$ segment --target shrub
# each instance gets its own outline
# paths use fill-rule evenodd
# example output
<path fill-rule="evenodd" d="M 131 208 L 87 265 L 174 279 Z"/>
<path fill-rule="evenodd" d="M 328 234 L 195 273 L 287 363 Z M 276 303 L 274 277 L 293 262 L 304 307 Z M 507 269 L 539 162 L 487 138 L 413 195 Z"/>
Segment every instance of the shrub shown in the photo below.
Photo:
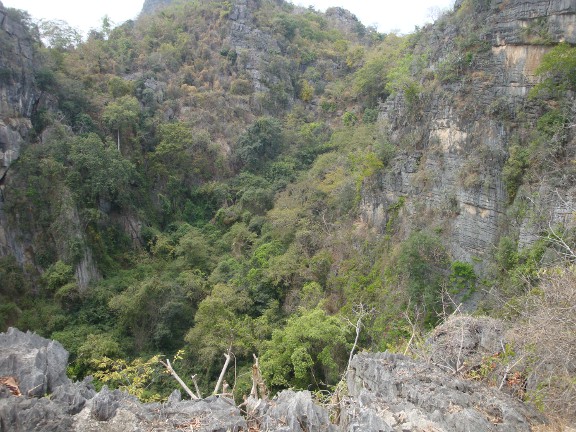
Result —
<path fill-rule="evenodd" d="M 239 78 L 232 81 L 230 88 L 230 93 L 236 95 L 248 95 L 252 94 L 253 90 L 252 83 L 248 80 Z"/>
<path fill-rule="evenodd" d="M 555 98 L 563 98 L 567 91 L 576 91 L 576 48 L 567 43 L 561 43 L 544 55 L 541 63 L 536 73 L 543 78 L 542 82 L 533 88 L 530 94 L 532 97 L 541 96 Z"/>
<path fill-rule="evenodd" d="M 348 127 L 354 126 L 358 123 L 358 119 L 356 115 L 353 113 L 348 111 L 343 115 L 342 120 L 344 125 Z"/>
<path fill-rule="evenodd" d="M 257 119 L 239 139 L 235 150 L 238 161 L 246 168 L 251 171 L 259 171 L 262 167 L 263 163 L 275 158 L 281 149 L 283 141 L 282 131 L 282 127 L 279 121 L 273 118 L 267 117 Z"/>
<path fill-rule="evenodd" d="M 452 293 L 456 294 L 464 292 L 470 292 L 474 290 L 477 278 L 472 264 L 460 261 L 454 261 L 451 266 L 451 273 L 449 279 Z"/>
<path fill-rule="evenodd" d="M 401 277 L 404 281 L 411 300 L 425 311 L 425 320 L 430 324 L 435 323 L 438 318 L 437 314 L 441 309 L 441 294 L 443 282 L 448 271 L 449 262 L 447 253 L 439 238 L 435 235 L 422 231 L 413 232 L 405 242 L 401 244 L 398 259 L 398 270 Z"/>
<path fill-rule="evenodd" d="M 369 123 L 367 124 L 375 123 L 377 123 L 376 122 L 378 118 L 378 110 L 369 108 L 364 111 L 364 113 L 362 119 L 363 123 Z"/>
<path fill-rule="evenodd" d="M 510 202 L 514 201 L 517 192 L 522 183 L 525 173 L 529 166 L 529 152 L 527 148 L 519 144 L 513 144 L 509 150 L 509 156 L 503 168 L 502 174 Z"/>

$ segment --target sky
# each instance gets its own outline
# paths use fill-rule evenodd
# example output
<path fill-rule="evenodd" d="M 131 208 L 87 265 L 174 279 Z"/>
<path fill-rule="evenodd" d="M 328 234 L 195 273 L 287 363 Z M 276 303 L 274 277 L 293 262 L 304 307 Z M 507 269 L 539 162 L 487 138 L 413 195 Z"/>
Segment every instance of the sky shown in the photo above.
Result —
<path fill-rule="evenodd" d="M 376 25 L 380 32 L 398 31 L 403 34 L 413 31 L 416 25 L 420 26 L 431 21 L 438 11 L 449 8 L 454 4 L 454 0 L 293 0 L 294 4 L 307 7 L 312 5 L 317 10 L 323 10 L 332 6 L 339 6 L 349 10 L 353 13 L 366 25 Z M 108 15 L 115 24 L 120 24 L 126 20 L 136 18 L 145 0 L 0 0 L 7 7 L 22 9 L 28 11 L 34 19 L 63 20 L 85 34 L 92 28 L 100 28 L 103 16 Z"/>

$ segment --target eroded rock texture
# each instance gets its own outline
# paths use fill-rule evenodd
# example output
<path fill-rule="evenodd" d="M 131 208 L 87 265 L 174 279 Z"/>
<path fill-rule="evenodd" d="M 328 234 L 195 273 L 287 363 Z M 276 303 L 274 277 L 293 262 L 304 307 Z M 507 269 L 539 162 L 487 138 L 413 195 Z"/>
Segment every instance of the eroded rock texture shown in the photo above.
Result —
<path fill-rule="evenodd" d="M 66 369 L 68 358 L 68 353 L 59 342 L 50 341 L 30 332 L 24 333 L 11 327 L 6 333 L 0 333 L 0 376 L 11 376 L 17 379 L 22 395 L 40 397 L 53 392 L 60 386 L 64 384 L 71 384 L 66 375 Z"/>
<path fill-rule="evenodd" d="M 120 432 L 193 430 L 199 432 L 235 432 L 253 430 L 285 432 L 318 432 L 443 431 L 528 431 L 543 420 L 534 410 L 496 389 L 460 379 L 439 367 L 394 354 L 359 354 L 354 357 L 347 377 L 348 395 L 333 410 L 339 413 L 331 418 L 328 411 L 316 404 L 310 392 L 283 391 L 271 400 L 262 400 L 253 405 L 248 423 L 230 398 L 212 397 L 197 401 L 183 400 L 176 389 L 166 403 L 142 403 L 128 394 L 105 387 L 97 394 L 89 378 L 81 382 L 72 383 L 65 375 L 68 354 L 58 342 L 50 341 L 33 334 L 11 329 L 0 337 L 0 376 L 10 376 L 17 380 L 24 395 L 18 397 L 0 388 L 0 431 L 53 432 Z M 499 340 L 498 326 L 490 322 L 466 321 L 466 354 L 492 348 L 490 344 Z M 437 355 L 451 356 L 450 345 L 444 341 Z"/>
<path fill-rule="evenodd" d="M 512 144 L 526 138 L 522 136 L 523 128 L 534 124 L 541 113 L 537 104 L 527 96 L 538 80 L 537 71 L 543 57 L 555 42 L 566 41 L 573 43 L 576 36 L 576 4 L 572 1 L 509 0 L 505 1 L 457 2 L 455 16 L 451 21 L 440 21 L 425 30 L 415 51 L 415 56 L 421 55 L 428 63 L 423 74 L 437 75 L 442 85 L 434 87 L 425 79 L 419 83 L 421 90 L 414 100 L 401 95 L 387 99 L 380 107 L 380 116 L 389 139 L 399 150 L 388 169 L 364 185 L 361 207 L 363 220 L 378 232 L 395 231 L 406 237 L 411 230 L 433 228 L 440 232 L 455 259 L 473 262 L 482 270 L 483 263 L 490 260 L 500 237 L 507 227 L 520 225 L 520 247 L 530 244 L 542 230 L 535 220 L 563 222 L 575 194 L 574 181 L 546 175 L 538 185 L 523 185 L 530 211 L 523 221 L 512 221 L 507 213 L 511 200 L 504 182 L 503 171 Z"/>
<path fill-rule="evenodd" d="M 144 3 L 141 13 L 144 14 L 150 14 L 161 8 L 170 4 L 174 1 L 172 0 L 145 0 Z"/>
<path fill-rule="evenodd" d="M 0 52 L 0 184 L 9 166 L 19 157 L 22 146 L 26 141 L 31 127 L 30 119 L 36 98 L 36 92 L 33 73 L 34 43 L 28 28 L 22 23 L 18 16 L 8 10 L 0 2 L 0 44 L 2 48 Z"/>
<path fill-rule="evenodd" d="M 488 388 L 475 382 L 465 381 L 449 374 L 434 366 L 419 362 L 405 356 L 386 353 L 378 354 L 359 354 L 353 359 L 348 376 L 349 397 L 345 401 L 342 416 L 343 430 L 352 431 L 477 431 L 530 431 L 533 425 L 543 420 L 530 408 L 493 388 Z"/>

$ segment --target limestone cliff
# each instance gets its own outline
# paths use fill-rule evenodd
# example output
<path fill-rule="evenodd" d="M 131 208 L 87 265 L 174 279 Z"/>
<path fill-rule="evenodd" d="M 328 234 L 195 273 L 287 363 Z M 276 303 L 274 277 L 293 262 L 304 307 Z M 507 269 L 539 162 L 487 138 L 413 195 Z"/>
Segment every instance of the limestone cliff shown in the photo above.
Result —
<path fill-rule="evenodd" d="M 36 99 L 37 93 L 34 84 L 33 70 L 34 42 L 28 30 L 16 13 L 5 9 L 0 2 L 0 43 L 2 47 L 0 54 L 0 184 L 5 175 L 8 168 L 19 156 L 22 146 L 27 140 L 31 125 L 30 119 Z"/>
<path fill-rule="evenodd" d="M 403 92 L 380 105 L 380 117 L 391 140 L 400 150 L 390 169 L 384 171 L 372 182 L 365 184 L 362 205 L 363 219 L 382 232 L 386 230 L 388 221 L 399 212 L 398 230 L 403 231 L 432 227 L 445 236 L 446 243 L 456 259 L 479 262 L 493 256 L 494 248 L 503 232 L 511 227 L 519 227 L 520 245 L 530 243 L 539 229 L 524 220 L 511 220 L 507 213 L 511 198 L 507 193 L 502 174 L 512 141 L 520 139 L 522 129 L 534 123 L 540 113 L 538 104 L 528 98 L 529 91 L 538 82 L 535 74 L 543 56 L 554 43 L 562 41 L 575 42 L 576 3 L 570 1 L 470 1 L 458 2 L 454 14 L 425 29 L 415 47 L 415 53 L 428 61 L 418 77 L 421 91 L 416 98 L 411 99 Z M 530 202 L 548 216 L 546 220 L 557 220 L 566 214 L 566 204 L 574 195 L 574 183 L 566 182 L 559 187 L 544 178 L 540 185 L 524 185 L 527 194 L 539 195 Z M 430 81 L 431 76 L 439 77 L 440 84 Z M 574 147 L 574 139 L 572 135 L 569 146 Z"/>
<path fill-rule="evenodd" d="M 40 43 L 36 27 L 27 22 L 26 16 L 14 9 L 7 9 L 0 3 L 0 86 L 0 256 L 13 255 L 19 264 L 31 268 L 40 267 L 37 257 L 38 253 L 39 237 L 49 238 L 51 234 L 34 224 L 24 227 L 21 221 L 29 216 L 18 213 L 8 215 L 5 209 L 7 195 L 15 191 L 14 183 L 18 180 L 8 172 L 11 165 L 16 161 L 27 144 L 31 144 L 32 119 L 39 105 L 51 109 L 47 101 L 50 97 L 39 90 L 35 81 L 35 71 L 37 70 L 36 45 Z M 58 199 L 62 212 L 67 234 L 61 238 L 51 239 L 58 259 L 66 258 L 67 243 L 77 241 L 83 242 L 84 235 L 82 231 L 78 211 L 71 203 L 68 195 L 65 190 Z M 80 287 L 86 287 L 91 280 L 99 277 L 90 250 L 85 249 L 74 270 Z"/>
<path fill-rule="evenodd" d="M 0 44 L 2 48 L 0 52 L 0 256 L 14 254 L 20 262 L 24 262 L 26 253 L 16 239 L 15 233 L 6 230 L 7 222 L 3 211 L 4 195 L 4 185 L 7 172 L 12 163 L 18 159 L 23 147 L 27 143 L 32 126 L 30 120 L 37 97 L 33 74 L 34 66 L 34 41 L 28 29 L 16 11 L 7 9 L 0 2 Z"/>

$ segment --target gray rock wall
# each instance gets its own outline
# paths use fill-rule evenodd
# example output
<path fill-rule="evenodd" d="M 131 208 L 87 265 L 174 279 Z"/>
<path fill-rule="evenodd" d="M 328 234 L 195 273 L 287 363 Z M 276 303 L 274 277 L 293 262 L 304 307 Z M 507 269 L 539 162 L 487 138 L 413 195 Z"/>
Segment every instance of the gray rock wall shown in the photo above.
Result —
<path fill-rule="evenodd" d="M 32 126 L 30 119 L 37 96 L 33 75 L 34 65 L 34 43 L 29 30 L 0 3 L 0 69 L 0 257 L 12 253 L 21 264 L 26 261 L 26 248 L 16 238 L 16 233 L 8 229 L 6 216 L 3 210 L 5 191 L 5 179 L 8 169 L 20 156 L 23 146 L 27 143 Z"/>
<path fill-rule="evenodd" d="M 507 215 L 509 201 L 502 173 L 511 143 L 525 124 L 534 124 L 539 109 L 528 97 L 530 89 L 537 83 L 536 71 L 544 55 L 551 47 L 550 42 L 573 41 L 575 36 L 576 3 L 572 1 L 531 1 L 512 0 L 504 2 L 497 1 L 473 14 L 479 24 L 471 29 L 456 19 L 443 26 L 438 25 L 425 30 L 419 46 L 430 50 L 421 52 L 416 47 L 416 54 L 426 53 L 429 63 L 423 75 L 436 73 L 452 59 L 459 53 L 455 41 L 477 31 L 478 43 L 489 44 L 488 50 L 470 51 L 469 64 L 453 78 L 433 88 L 425 80 L 420 83 L 424 88 L 416 104 L 410 105 L 401 94 L 386 101 L 379 109 L 383 129 L 399 150 L 390 167 L 364 185 L 361 206 L 362 219 L 380 233 L 392 228 L 401 236 L 407 236 L 412 229 L 431 228 L 441 232 L 454 259 L 476 262 L 479 269 L 491 258 L 501 235 L 512 222 Z M 546 193 L 538 194 L 534 205 L 547 215 L 560 215 L 571 194 L 570 185 L 546 185 Z M 526 220 L 521 231 L 521 245 L 529 244 L 536 237 L 539 227 L 532 227 Z M 397 222 L 393 228 L 388 224 L 393 217 Z M 522 119 L 517 116 L 520 110 L 526 113 Z M 402 199 L 405 203 L 399 208 L 398 204 Z"/>
<path fill-rule="evenodd" d="M 494 28 L 494 44 L 499 45 L 521 45 L 526 43 L 559 42 L 564 41 L 576 44 L 576 3 L 572 0 L 526 0 L 520 1 L 492 0 L 492 7 L 493 13 L 488 20 L 488 24 Z"/>
<path fill-rule="evenodd" d="M 0 3 L 0 44 L 2 48 L 0 52 L 0 183 L 10 165 L 19 157 L 22 147 L 27 140 L 31 126 L 30 119 L 37 96 L 37 92 L 34 85 L 33 68 L 34 51 L 33 42 L 28 29 Z"/>

